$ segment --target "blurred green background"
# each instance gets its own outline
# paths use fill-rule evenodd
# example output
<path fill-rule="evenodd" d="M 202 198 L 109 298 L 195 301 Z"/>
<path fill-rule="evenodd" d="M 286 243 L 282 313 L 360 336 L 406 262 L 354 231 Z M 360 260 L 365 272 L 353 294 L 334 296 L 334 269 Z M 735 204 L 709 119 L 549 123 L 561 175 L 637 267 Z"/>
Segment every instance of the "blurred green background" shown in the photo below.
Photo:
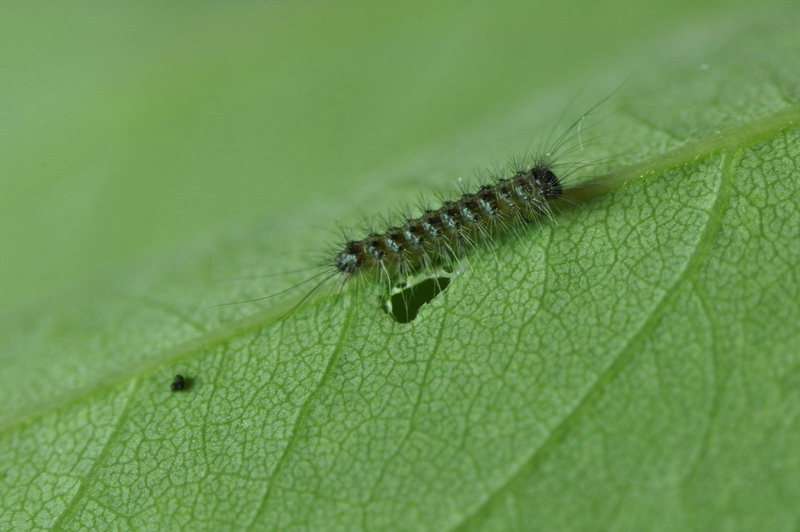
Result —
<path fill-rule="evenodd" d="M 631 42 L 673 32 L 676 27 L 724 13 L 731 1 L 524 2 L 507 0 L 492 2 L 172 2 L 36 4 L 5 1 L 0 8 L 0 293 L 6 315 L 182 246 L 187 242 L 251 223 L 314 197 L 345 198 L 351 179 L 422 149 L 537 92 L 574 78 L 577 90 L 613 64 L 629 75 L 646 66 L 632 61 Z"/>

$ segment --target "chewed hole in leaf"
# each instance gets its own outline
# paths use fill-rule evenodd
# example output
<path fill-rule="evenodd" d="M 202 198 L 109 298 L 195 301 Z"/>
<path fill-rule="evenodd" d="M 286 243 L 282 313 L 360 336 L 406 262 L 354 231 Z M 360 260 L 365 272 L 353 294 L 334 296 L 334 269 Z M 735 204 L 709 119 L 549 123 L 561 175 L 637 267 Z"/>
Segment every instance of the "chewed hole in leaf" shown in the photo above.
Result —
<path fill-rule="evenodd" d="M 409 323 L 415 319 L 421 307 L 432 300 L 447 288 L 450 283 L 450 277 L 443 276 L 424 279 L 420 282 L 393 290 L 387 299 L 385 304 L 385 308 L 388 314 L 396 321 L 400 323 Z"/>

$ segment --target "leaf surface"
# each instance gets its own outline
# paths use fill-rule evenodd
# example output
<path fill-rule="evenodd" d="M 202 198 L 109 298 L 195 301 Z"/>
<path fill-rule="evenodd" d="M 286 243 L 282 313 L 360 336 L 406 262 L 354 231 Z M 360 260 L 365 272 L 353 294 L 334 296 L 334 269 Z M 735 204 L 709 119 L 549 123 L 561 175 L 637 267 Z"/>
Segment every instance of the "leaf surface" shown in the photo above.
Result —
<path fill-rule="evenodd" d="M 1 528 L 130 529 L 196 528 L 437 529 L 791 529 L 797 525 L 800 494 L 800 162 L 800 75 L 792 69 L 800 50 L 795 28 L 773 10 L 746 32 L 735 18 L 706 35 L 691 27 L 667 42 L 693 44 L 661 63 L 657 74 L 643 73 L 611 101 L 601 140 L 578 155 L 592 159 L 613 155 L 603 191 L 581 206 L 470 258 L 470 267 L 408 325 L 391 322 L 369 290 L 313 296 L 283 321 L 275 321 L 297 302 L 296 292 L 244 305 L 211 306 L 275 292 L 309 276 L 304 272 L 231 282 L 220 279 L 301 268 L 320 241 L 319 220 L 358 221 L 353 204 L 380 211 L 414 198 L 430 154 L 417 154 L 391 168 L 380 182 L 366 174 L 342 203 L 312 197 L 252 228 L 198 243 L 95 289 L 101 291 L 3 324 L 0 436 Z M 457 173 L 527 146 L 531 120 L 567 103 L 545 92 L 448 138 L 442 164 Z M 188 390 L 173 393 L 168 385 L 177 372 L 192 379 Z"/>

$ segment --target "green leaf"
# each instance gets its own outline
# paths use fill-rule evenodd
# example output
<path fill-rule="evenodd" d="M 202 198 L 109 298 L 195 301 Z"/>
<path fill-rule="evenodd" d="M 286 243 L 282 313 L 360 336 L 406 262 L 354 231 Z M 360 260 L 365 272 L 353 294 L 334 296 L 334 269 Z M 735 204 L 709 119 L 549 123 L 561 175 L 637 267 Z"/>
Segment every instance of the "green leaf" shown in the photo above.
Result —
<path fill-rule="evenodd" d="M 396 324 L 381 310 L 373 289 L 321 291 L 280 322 L 306 288 L 248 304 L 212 306 L 277 292 L 309 276 L 308 272 L 235 280 L 229 279 L 308 267 L 310 255 L 330 240 L 322 227 L 358 222 L 361 212 L 385 212 L 471 169 L 523 151 L 530 145 L 531 123 L 555 123 L 577 84 L 568 78 L 521 100 L 506 91 L 488 119 L 452 131 L 376 171 L 341 180 L 342 194 L 315 193 L 311 184 L 281 211 L 274 202 L 264 223 L 209 237 L 89 289 L 0 323 L 0 398 L 5 406 L 0 419 L 0 529 L 332 528 L 629 529 L 794 529 L 800 514 L 800 232 L 800 74 L 794 69 L 800 48 L 796 33 L 797 8 L 777 5 L 757 15 L 737 8 L 729 19 L 683 28 L 650 43 L 628 42 L 645 57 L 658 56 L 655 66 L 638 73 L 600 112 L 592 127 L 603 135 L 574 155 L 610 170 L 585 204 L 471 257 L 470 266 L 408 324 Z M 589 106 L 611 92 L 630 67 L 608 65 L 608 78 L 582 98 Z M 191 380 L 186 391 L 169 389 L 175 373 Z M 308 181 L 338 178 L 334 164 Z M 305 175 L 281 176 L 289 184 L 301 182 Z"/>

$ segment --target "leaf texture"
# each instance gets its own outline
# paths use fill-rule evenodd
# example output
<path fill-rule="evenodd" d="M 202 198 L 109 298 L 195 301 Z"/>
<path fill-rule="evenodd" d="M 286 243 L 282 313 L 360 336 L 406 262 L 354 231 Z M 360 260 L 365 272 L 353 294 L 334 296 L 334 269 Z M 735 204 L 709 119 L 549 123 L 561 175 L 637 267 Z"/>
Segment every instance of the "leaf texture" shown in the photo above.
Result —
<path fill-rule="evenodd" d="M 210 306 L 275 292 L 308 276 L 307 272 L 226 283 L 219 278 L 302 267 L 305 252 L 320 239 L 311 219 L 358 220 L 350 205 L 317 198 L 228 236 L 210 238 L 99 286 L 97 293 L 4 322 L 0 343 L 2 357 L 0 443 L 3 529 L 495 529 L 696 529 L 787 530 L 797 528 L 800 493 L 800 124 L 800 74 L 792 71 L 800 46 L 794 25 L 782 22 L 777 6 L 748 31 L 736 16 L 708 35 L 690 27 L 666 41 L 694 45 L 662 60 L 657 74 L 644 73 L 612 100 L 599 148 L 588 145 L 586 157 L 613 155 L 604 189 L 587 203 L 470 258 L 470 267 L 408 325 L 395 323 L 381 311 L 372 292 L 347 289 L 339 299 L 323 291 L 278 321 L 297 300 L 296 292 L 244 305 Z M 446 154 L 456 167 L 479 163 L 502 146 L 520 146 L 530 117 L 545 113 L 550 103 L 545 94 L 448 140 L 474 155 Z M 391 208 L 398 198 L 379 191 L 405 186 L 400 176 L 425 165 L 421 154 L 391 170 L 389 180 L 374 185 L 366 175 L 349 198 L 375 208 Z M 189 389 L 174 393 L 168 386 L 177 372 L 192 379 Z M 670 48 L 657 40 L 647 50 Z"/>

